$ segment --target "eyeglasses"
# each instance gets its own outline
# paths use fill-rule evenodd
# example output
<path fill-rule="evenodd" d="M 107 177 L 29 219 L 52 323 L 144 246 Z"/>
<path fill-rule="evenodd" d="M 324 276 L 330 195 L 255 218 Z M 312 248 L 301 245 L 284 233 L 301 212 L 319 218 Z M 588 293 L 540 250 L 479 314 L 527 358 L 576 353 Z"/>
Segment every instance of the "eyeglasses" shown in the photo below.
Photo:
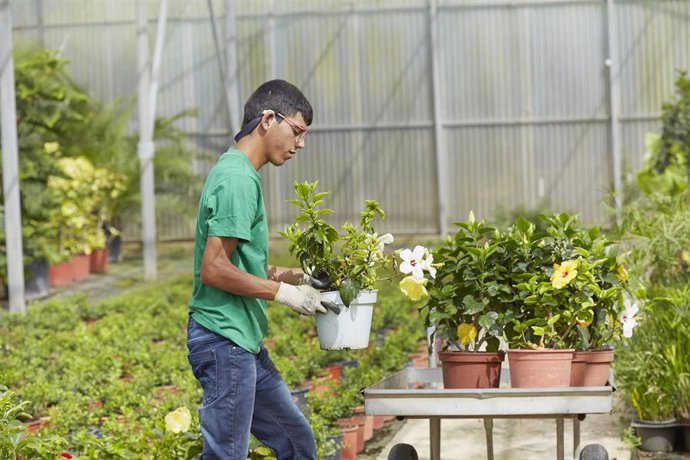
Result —
<path fill-rule="evenodd" d="M 289 119 L 280 113 L 276 112 L 275 115 L 280 117 L 292 128 L 296 144 L 305 138 L 307 132 L 307 128 L 303 126 L 296 122 Z"/>

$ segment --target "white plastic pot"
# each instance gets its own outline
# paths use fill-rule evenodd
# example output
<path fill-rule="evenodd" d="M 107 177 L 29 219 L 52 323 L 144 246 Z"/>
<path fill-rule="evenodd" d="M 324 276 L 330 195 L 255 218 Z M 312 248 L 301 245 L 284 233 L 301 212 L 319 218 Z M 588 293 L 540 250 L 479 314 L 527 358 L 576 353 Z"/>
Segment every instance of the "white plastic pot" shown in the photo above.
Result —
<path fill-rule="evenodd" d="M 377 296 L 377 290 L 362 290 L 349 307 L 345 307 L 337 291 L 322 292 L 321 299 L 333 302 L 341 307 L 341 312 L 337 315 L 329 310 L 324 314 L 316 313 L 316 328 L 321 348 L 325 350 L 358 349 L 367 348 L 369 341 L 372 315 Z"/>

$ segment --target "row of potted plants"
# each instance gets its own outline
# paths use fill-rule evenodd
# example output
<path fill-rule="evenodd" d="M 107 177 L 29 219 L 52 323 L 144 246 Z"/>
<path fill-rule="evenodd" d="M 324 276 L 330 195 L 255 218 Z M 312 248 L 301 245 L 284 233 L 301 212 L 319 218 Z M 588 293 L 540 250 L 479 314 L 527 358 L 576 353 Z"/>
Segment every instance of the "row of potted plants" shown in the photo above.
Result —
<path fill-rule="evenodd" d="M 431 253 L 422 246 L 386 254 L 383 247 L 394 240 L 391 235 L 378 236 L 372 225 L 375 216 L 386 217 L 377 201 L 368 200 L 359 225 L 345 224 L 341 233 L 325 219 L 332 210 L 322 207 L 328 192 L 317 192 L 317 182 L 295 183 L 296 199 L 291 202 L 300 208 L 295 223 L 281 234 L 290 242 L 290 251 L 312 275 L 330 280 L 333 294 L 323 294 L 330 299 L 341 301 L 344 311 L 317 316 L 317 328 L 323 349 L 366 346 L 369 336 L 368 324 L 375 299 L 375 290 L 380 280 L 407 275 L 400 283 L 400 289 L 412 300 L 425 299 L 421 309 L 426 323 L 443 342 L 442 357 L 446 387 L 498 386 L 500 369 L 504 354 L 499 348 L 507 348 L 512 386 L 606 385 L 614 352 L 604 350 L 620 338 L 632 336 L 641 289 L 633 291 L 623 259 L 616 244 L 604 235 L 598 227 L 583 227 L 576 217 L 565 213 L 539 217 L 541 226 L 520 216 L 508 229 L 501 231 L 475 219 L 471 212 L 468 221 L 456 223 L 459 231 Z M 537 352 L 549 362 L 545 365 L 535 359 Z M 540 375 L 531 375 L 531 369 L 541 369 Z M 452 375 L 465 380 L 451 383 Z M 366 316 L 366 321 L 352 321 Z"/>
<path fill-rule="evenodd" d="M 690 449 L 690 366 L 690 338 L 685 330 L 690 317 L 690 266 L 686 260 L 690 241 L 690 211 L 685 194 L 676 197 L 656 196 L 641 199 L 626 209 L 623 215 L 623 224 L 627 229 L 626 242 L 630 249 L 631 273 L 645 280 L 649 301 L 641 310 L 641 320 L 634 337 L 618 351 L 619 357 L 615 364 L 616 381 L 635 413 L 631 424 L 637 434 L 639 447 L 644 450 L 669 452 L 678 448 L 678 430 L 685 436 L 685 450 Z"/>
<path fill-rule="evenodd" d="M 660 133 L 648 133 L 644 139 L 647 152 L 644 163 L 626 192 L 627 202 L 621 213 L 619 231 L 627 250 L 631 276 L 640 280 L 647 288 L 649 301 L 640 307 L 640 323 L 635 335 L 626 346 L 620 348 L 615 366 L 617 382 L 625 399 L 634 410 L 631 427 L 637 436 L 628 437 L 642 450 L 665 451 L 679 450 L 684 436 L 685 451 L 690 449 L 690 338 L 684 331 L 690 316 L 690 214 L 688 186 L 690 181 L 690 79 L 686 71 L 680 71 L 675 84 L 675 92 L 661 108 Z"/>
<path fill-rule="evenodd" d="M 27 297 L 41 297 L 47 294 L 45 266 L 68 262 L 75 256 L 89 253 L 110 244 L 110 260 L 119 260 L 120 232 L 127 221 L 138 221 L 140 213 L 139 180 L 139 164 L 136 152 L 137 136 L 129 133 L 133 102 L 116 101 L 108 107 L 94 99 L 71 79 L 67 70 L 68 62 L 56 52 L 19 45 L 15 48 L 16 97 L 22 225 L 27 285 Z M 155 160 L 157 211 L 163 213 L 174 210 L 176 219 L 184 218 L 193 221 L 195 200 L 188 199 L 200 188 L 197 174 L 193 172 L 194 153 L 186 146 L 184 134 L 175 126 L 178 119 L 196 114 L 193 110 L 186 110 L 170 118 L 156 118 L 154 134 L 158 153 Z M 0 283 L 4 285 L 6 278 L 4 227 L 0 232 Z M 5 214 L 0 206 L 0 219 Z"/>
<path fill-rule="evenodd" d="M 633 292 L 623 260 L 615 244 L 596 227 L 587 228 L 579 224 L 576 216 L 563 213 L 540 217 L 542 231 L 534 223 L 520 217 L 504 232 L 474 219 L 473 215 L 465 222 L 458 222 L 458 232 L 434 252 L 434 261 L 439 265 L 436 277 L 429 284 L 429 297 L 423 307 L 427 325 L 435 327 L 435 334 L 443 338 L 444 350 L 453 350 L 440 355 L 445 368 L 455 367 L 460 359 L 458 352 L 473 353 L 467 357 L 476 362 L 478 353 L 494 363 L 493 379 L 480 385 L 497 386 L 502 353 L 499 348 L 507 348 L 512 386 L 535 386 L 604 385 L 608 380 L 608 365 L 613 357 L 610 350 L 602 360 L 602 351 L 623 336 L 629 337 L 635 324 L 634 300 L 643 291 Z M 480 384 L 476 376 L 458 385 L 473 386 Z M 547 366 L 535 360 L 537 351 L 546 355 Z M 604 371 L 596 379 L 587 369 Z M 531 368 L 549 372 L 530 375 Z M 527 374 L 521 374 L 523 364 L 527 365 Z M 454 372 L 467 375 L 466 370 Z"/>

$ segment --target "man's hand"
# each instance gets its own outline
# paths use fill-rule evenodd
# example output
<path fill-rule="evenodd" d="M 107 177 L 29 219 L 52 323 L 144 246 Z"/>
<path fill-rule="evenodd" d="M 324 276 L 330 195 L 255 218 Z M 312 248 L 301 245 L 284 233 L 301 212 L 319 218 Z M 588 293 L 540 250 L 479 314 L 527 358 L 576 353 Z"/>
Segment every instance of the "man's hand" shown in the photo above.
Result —
<path fill-rule="evenodd" d="M 275 301 L 285 304 L 300 314 L 312 316 L 318 313 L 326 313 L 326 309 L 321 304 L 320 292 L 309 285 L 294 286 L 280 281 L 280 285 L 275 297 Z"/>

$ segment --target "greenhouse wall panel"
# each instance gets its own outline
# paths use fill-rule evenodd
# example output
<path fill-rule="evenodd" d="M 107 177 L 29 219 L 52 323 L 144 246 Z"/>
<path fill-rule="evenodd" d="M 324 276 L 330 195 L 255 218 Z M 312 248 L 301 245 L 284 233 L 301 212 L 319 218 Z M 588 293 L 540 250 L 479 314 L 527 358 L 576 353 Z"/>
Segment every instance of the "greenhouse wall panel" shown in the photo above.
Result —
<path fill-rule="evenodd" d="M 619 90 L 620 151 L 625 179 L 643 164 L 645 132 L 657 130 L 661 105 L 672 96 L 678 70 L 690 68 L 690 2 L 682 0 L 616 0 L 611 23 L 606 0 L 332 0 L 236 0 L 234 6 L 238 69 L 228 76 L 236 82 L 241 103 L 261 81 L 282 77 L 301 87 L 314 105 L 315 115 L 304 149 L 283 168 L 266 167 L 262 172 L 272 237 L 293 220 L 296 211 L 284 202 L 292 197 L 295 180 L 320 180 L 320 189 L 331 191 L 332 222 L 357 221 L 364 198 L 378 199 L 389 215 L 379 230 L 400 233 L 438 233 L 471 211 L 490 219 L 498 210 L 521 206 L 536 208 L 546 206 L 576 212 L 588 223 L 605 222 L 611 218 L 601 205 L 613 183 L 611 89 Z M 119 98 L 130 103 L 137 97 L 136 0 L 11 0 L 16 43 L 39 42 L 70 60 L 69 70 L 74 79 L 107 104 Z M 198 115 L 177 121 L 200 156 L 194 167 L 204 176 L 220 154 L 230 146 L 232 135 L 220 70 L 228 74 L 225 62 L 226 0 L 200 1 L 170 0 L 157 115 L 169 117 L 187 109 L 197 109 Z M 175 215 L 158 222 L 159 239 L 192 238 L 186 227 L 176 227 Z M 616 75 L 609 75 L 609 24 L 615 24 L 619 68 Z M 148 0 L 150 54 L 156 34 L 159 0 Z M 439 171 L 447 173 L 447 184 L 439 184 Z M 133 109 L 132 132 L 137 129 L 137 113 Z M 439 38 L 432 47 L 432 32 Z M 434 86 L 434 67 L 439 71 Z"/>

